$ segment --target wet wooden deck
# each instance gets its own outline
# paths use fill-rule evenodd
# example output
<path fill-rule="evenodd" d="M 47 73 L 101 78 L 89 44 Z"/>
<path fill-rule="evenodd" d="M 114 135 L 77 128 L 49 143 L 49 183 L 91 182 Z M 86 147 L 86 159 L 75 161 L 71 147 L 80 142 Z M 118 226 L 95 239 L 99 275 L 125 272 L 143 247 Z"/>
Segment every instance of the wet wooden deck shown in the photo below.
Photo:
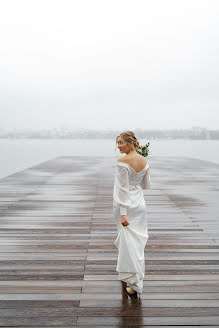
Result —
<path fill-rule="evenodd" d="M 118 281 L 116 269 L 117 250 L 113 243 L 116 237 L 116 224 L 113 219 L 112 206 L 112 196 L 115 159 L 106 157 L 58 157 L 7 177 L 0 180 L 0 327 L 105 327 L 119 327 L 202 326 L 219 327 L 219 203 L 219 165 L 190 158 L 180 157 L 154 157 L 150 159 L 152 185 L 152 189 L 144 192 L 148 211 L 149 239 L 145 250 L 146 268 L 142 300 L 139 304 L 135 296 L 128 296 L 122 283 Z"/>

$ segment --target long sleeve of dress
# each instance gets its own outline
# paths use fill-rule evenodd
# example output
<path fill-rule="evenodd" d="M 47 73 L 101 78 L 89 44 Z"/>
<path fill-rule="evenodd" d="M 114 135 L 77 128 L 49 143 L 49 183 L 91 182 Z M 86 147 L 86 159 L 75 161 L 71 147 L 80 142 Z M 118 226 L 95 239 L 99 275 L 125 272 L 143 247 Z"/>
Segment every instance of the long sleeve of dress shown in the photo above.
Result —
<path fill-rule="evenodd" d="M 119 165 L 117 165 L 116 168 L 115 182 L 115 186 L 113 196 L 114 200 L 118 203 L 119 203 L 120 209 L 120 215 L 127 215 L 127 208 L 128 208 L 130 204 L 129 191 L 129 177 L 127 168 Z"/>
<path fill-rule="evenodd" d="M 143 178 L 140 184 L 143 190 L 144 189 L 149 189 L 151 188 L 150 183 L 150 169 L 149 166 L 144 176 L 143 177 Z"/>

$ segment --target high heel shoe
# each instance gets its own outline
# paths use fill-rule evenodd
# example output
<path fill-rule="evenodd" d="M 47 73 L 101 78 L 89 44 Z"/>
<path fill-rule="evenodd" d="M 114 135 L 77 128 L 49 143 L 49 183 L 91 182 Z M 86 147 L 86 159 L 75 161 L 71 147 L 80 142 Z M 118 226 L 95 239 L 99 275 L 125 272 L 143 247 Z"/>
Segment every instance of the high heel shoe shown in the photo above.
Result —
<path fill-rule="evenodd" d="M 131 295 L 136 294 L 138 299 L 141 300 L 141 293 L 136 292 L 136 290 L 135 290 L 130 287 L 126 287 L 126 291 Z"/>
<path fill-rule="evenodd" d="M 129 294 L 134 295 L 132 294 L 137 294 L 138 299 L 141 300 L 141 299 L 140 295 L 142 294 L 136 291 L 130 287 L 126 287 L 126 290 Z"/>
<path fill-rule="evenodd" d="M 137 293 L 135 290 L 130 287 L 126 287 L 126 291 L 130 294 L 134 294 Z"/>

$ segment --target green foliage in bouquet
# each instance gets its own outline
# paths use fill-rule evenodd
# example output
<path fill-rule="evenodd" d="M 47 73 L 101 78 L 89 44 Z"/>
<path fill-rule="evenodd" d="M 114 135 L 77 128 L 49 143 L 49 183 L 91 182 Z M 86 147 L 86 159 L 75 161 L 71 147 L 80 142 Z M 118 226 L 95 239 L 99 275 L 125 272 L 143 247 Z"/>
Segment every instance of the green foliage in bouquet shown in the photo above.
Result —
<path fill-rule="evenodd" d="M 149 152 L 149 148 L 150 142 L 149 142 L 144 145 L 140 145 L 138 149 L 136 150 L 138 154 L 142 155 L 144 157 L 148 156 Z"/>

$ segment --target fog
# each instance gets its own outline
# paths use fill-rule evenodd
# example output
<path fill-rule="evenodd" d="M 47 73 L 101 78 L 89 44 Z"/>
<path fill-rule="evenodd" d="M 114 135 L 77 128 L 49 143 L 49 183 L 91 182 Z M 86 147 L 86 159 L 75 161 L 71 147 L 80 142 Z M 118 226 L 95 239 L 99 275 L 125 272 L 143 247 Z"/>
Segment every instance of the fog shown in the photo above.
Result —
<path fill-rule="evenodd" d="M 100 128 L 127 129 L 143 128 L 147 129 L 162 128 L 189 128 L 193 126 L 202 126 L 208 128 L 218 128 L 219 114 L 219 59 L 219 2 L 215 0 L 161 0 L 145 1 L 113 0 L 107 1 L 103 0 L 55 1 L 44 0 L 12 1 L 0 1 L 0 38 L 1 42 L 0 61 L 0 128 L 51 128 L 63 125 L 70 128 L 83 127 L 93 129 Z"/>

